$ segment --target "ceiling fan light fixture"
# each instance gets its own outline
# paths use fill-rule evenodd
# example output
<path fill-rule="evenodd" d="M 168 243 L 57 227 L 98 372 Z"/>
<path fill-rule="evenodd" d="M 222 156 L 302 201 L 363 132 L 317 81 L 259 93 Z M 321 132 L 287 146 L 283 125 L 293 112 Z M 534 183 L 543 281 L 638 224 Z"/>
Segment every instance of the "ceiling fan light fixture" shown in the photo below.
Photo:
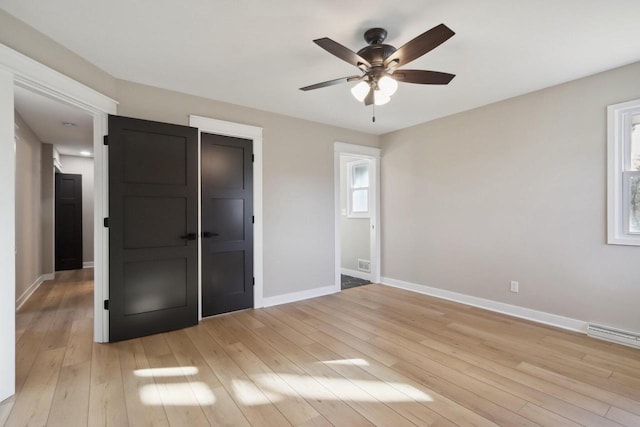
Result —
<path fill-rule="evenodd" d="M 391 98 L 387 95 L 381 90 L 375 90 L 374 93 L 374 101 L 375 105 L 379 106 L 384 105 L 389 102 Z"/>
<path fill-rule="evenodd" d="M 380 90 L 384 94 L 388 97 L 392 96 L 397 90 L 398 86 L 398 82 L 390 76 L 384 75 L 378 82 L 378 86 Z"/>
<path fill-rule="evenodd" d="M 370 87 L 368 83 L 364 81 L 362 81 L 357 84 L 351 88 L 351 92 L 354 97 L 360 102 L 363 102 L 370 90 Z"/>

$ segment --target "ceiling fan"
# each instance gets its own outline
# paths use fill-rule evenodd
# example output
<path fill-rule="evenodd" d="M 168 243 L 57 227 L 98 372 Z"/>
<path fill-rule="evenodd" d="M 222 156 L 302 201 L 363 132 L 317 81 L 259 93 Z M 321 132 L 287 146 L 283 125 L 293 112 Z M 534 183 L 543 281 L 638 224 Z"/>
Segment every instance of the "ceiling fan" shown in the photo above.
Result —
<path fill-rule="evenodd" d="M 316 44 L 335 56 L 359 68 L 363 74 L 340 78 L 300 88 L 303 92 L 347 82 L 360 81 L 351 90 L 354 97 L 367 106 L 372 104 L 379 105 L 386 104 L 397 88 L 399 82 L 422 84 L 446 85 L 454 78 L 455 74 L 423 70 L 406 70 L 400 68 L 437 47 L 456 34 L 444 24 L 440 24 L 413 39 L 398 49 L 390 45 L 383 43 L 387 35 L 387 31 L 382 28 L 371 28 L 364 33 L 364 38 L 368 45 L 356 53 L 351 50 L 327 37 L 314 40 Z"/>

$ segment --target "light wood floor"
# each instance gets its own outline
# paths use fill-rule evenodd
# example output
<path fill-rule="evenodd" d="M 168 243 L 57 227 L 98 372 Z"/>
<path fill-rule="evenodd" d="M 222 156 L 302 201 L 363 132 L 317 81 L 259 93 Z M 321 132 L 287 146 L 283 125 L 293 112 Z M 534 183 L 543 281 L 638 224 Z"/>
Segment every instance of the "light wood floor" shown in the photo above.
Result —
<path fill-rule="evenodd" d="M 91 269 L 60 274 L 55 282 L 44 283 L 17 315 L 17 395 L 0 406 L 0 425 L 12 426 L 225 426 L 358 426 L 455 425 L 640 426 L 640 351 L 593 340 L 587 337 L 384 286 L 370 284 L 334 295 L 265 309 L 243 311 L 206 320 L 193 328 L 112 344 L 92 344 L 92 292 Z"/>

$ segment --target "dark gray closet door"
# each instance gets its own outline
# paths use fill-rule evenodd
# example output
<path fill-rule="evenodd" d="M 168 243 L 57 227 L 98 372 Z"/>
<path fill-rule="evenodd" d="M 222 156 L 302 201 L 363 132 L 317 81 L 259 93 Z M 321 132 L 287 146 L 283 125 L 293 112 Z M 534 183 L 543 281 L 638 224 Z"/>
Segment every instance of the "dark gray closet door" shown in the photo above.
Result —
<path fill-rule="evenodd" d="M 115 116 L 109 116 L 109 309 L 110 341 L 117 341 L 190 326 L 198 323 L 197 276 L 197 220 L 198 216 L 197 183 L 197 129 L 188 127 Z"/>
<path fill-rule="evenodd" d="M 202 189 L 202 308 L 203 317 L 253 307 L 253 190 L 252 141 L 243 139 L 203 133 L 201 137 Z"/>

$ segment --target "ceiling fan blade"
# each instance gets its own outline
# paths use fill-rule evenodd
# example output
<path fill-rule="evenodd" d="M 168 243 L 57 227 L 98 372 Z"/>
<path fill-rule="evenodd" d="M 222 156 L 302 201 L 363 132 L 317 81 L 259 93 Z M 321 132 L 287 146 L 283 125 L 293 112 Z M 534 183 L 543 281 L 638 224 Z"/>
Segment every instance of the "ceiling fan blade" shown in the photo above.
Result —
<path fill-rule="evenodd" d="M 371 67 L 371 64 L 366 60 L 356 53 L 331 39 L 325 37 L 325 38 L 313 40 L 316 44 L 335 56 L 355 66 L 361 68 L 362 65 L 367 69 Z"/>
<path fill-rule="evenodd" d="M 397 50 L 385 60 L 385 67 L 395 60 L 399 60 L 397 67 L 407 64 L 437 47 L 455 34 L 450 28 L 443 24 L 440 24 L 408 42 Z"/>
<path fill-rule="evenodd" d="M 368 106 L 374 103 L 374 89 L 372 86 L 364 101 L 365 106 Z"/>
<path fill-rule="evenodd" d="M 444 85 L 448 84 L 455 76 L 454 74 L 433 71 L 421 70 L 399 70 L 391 74 L 393 78 L 400 82 L 421 84 Z"/>
<path fill-rule="evenodd" d="M 361 80 L 362 76 L 356 75 L 352 76 L 340 78 L 311 85 L 303 87 L 299 89 L 303 91 L 307 91 L 339 84 L 356 80 Z"/>

